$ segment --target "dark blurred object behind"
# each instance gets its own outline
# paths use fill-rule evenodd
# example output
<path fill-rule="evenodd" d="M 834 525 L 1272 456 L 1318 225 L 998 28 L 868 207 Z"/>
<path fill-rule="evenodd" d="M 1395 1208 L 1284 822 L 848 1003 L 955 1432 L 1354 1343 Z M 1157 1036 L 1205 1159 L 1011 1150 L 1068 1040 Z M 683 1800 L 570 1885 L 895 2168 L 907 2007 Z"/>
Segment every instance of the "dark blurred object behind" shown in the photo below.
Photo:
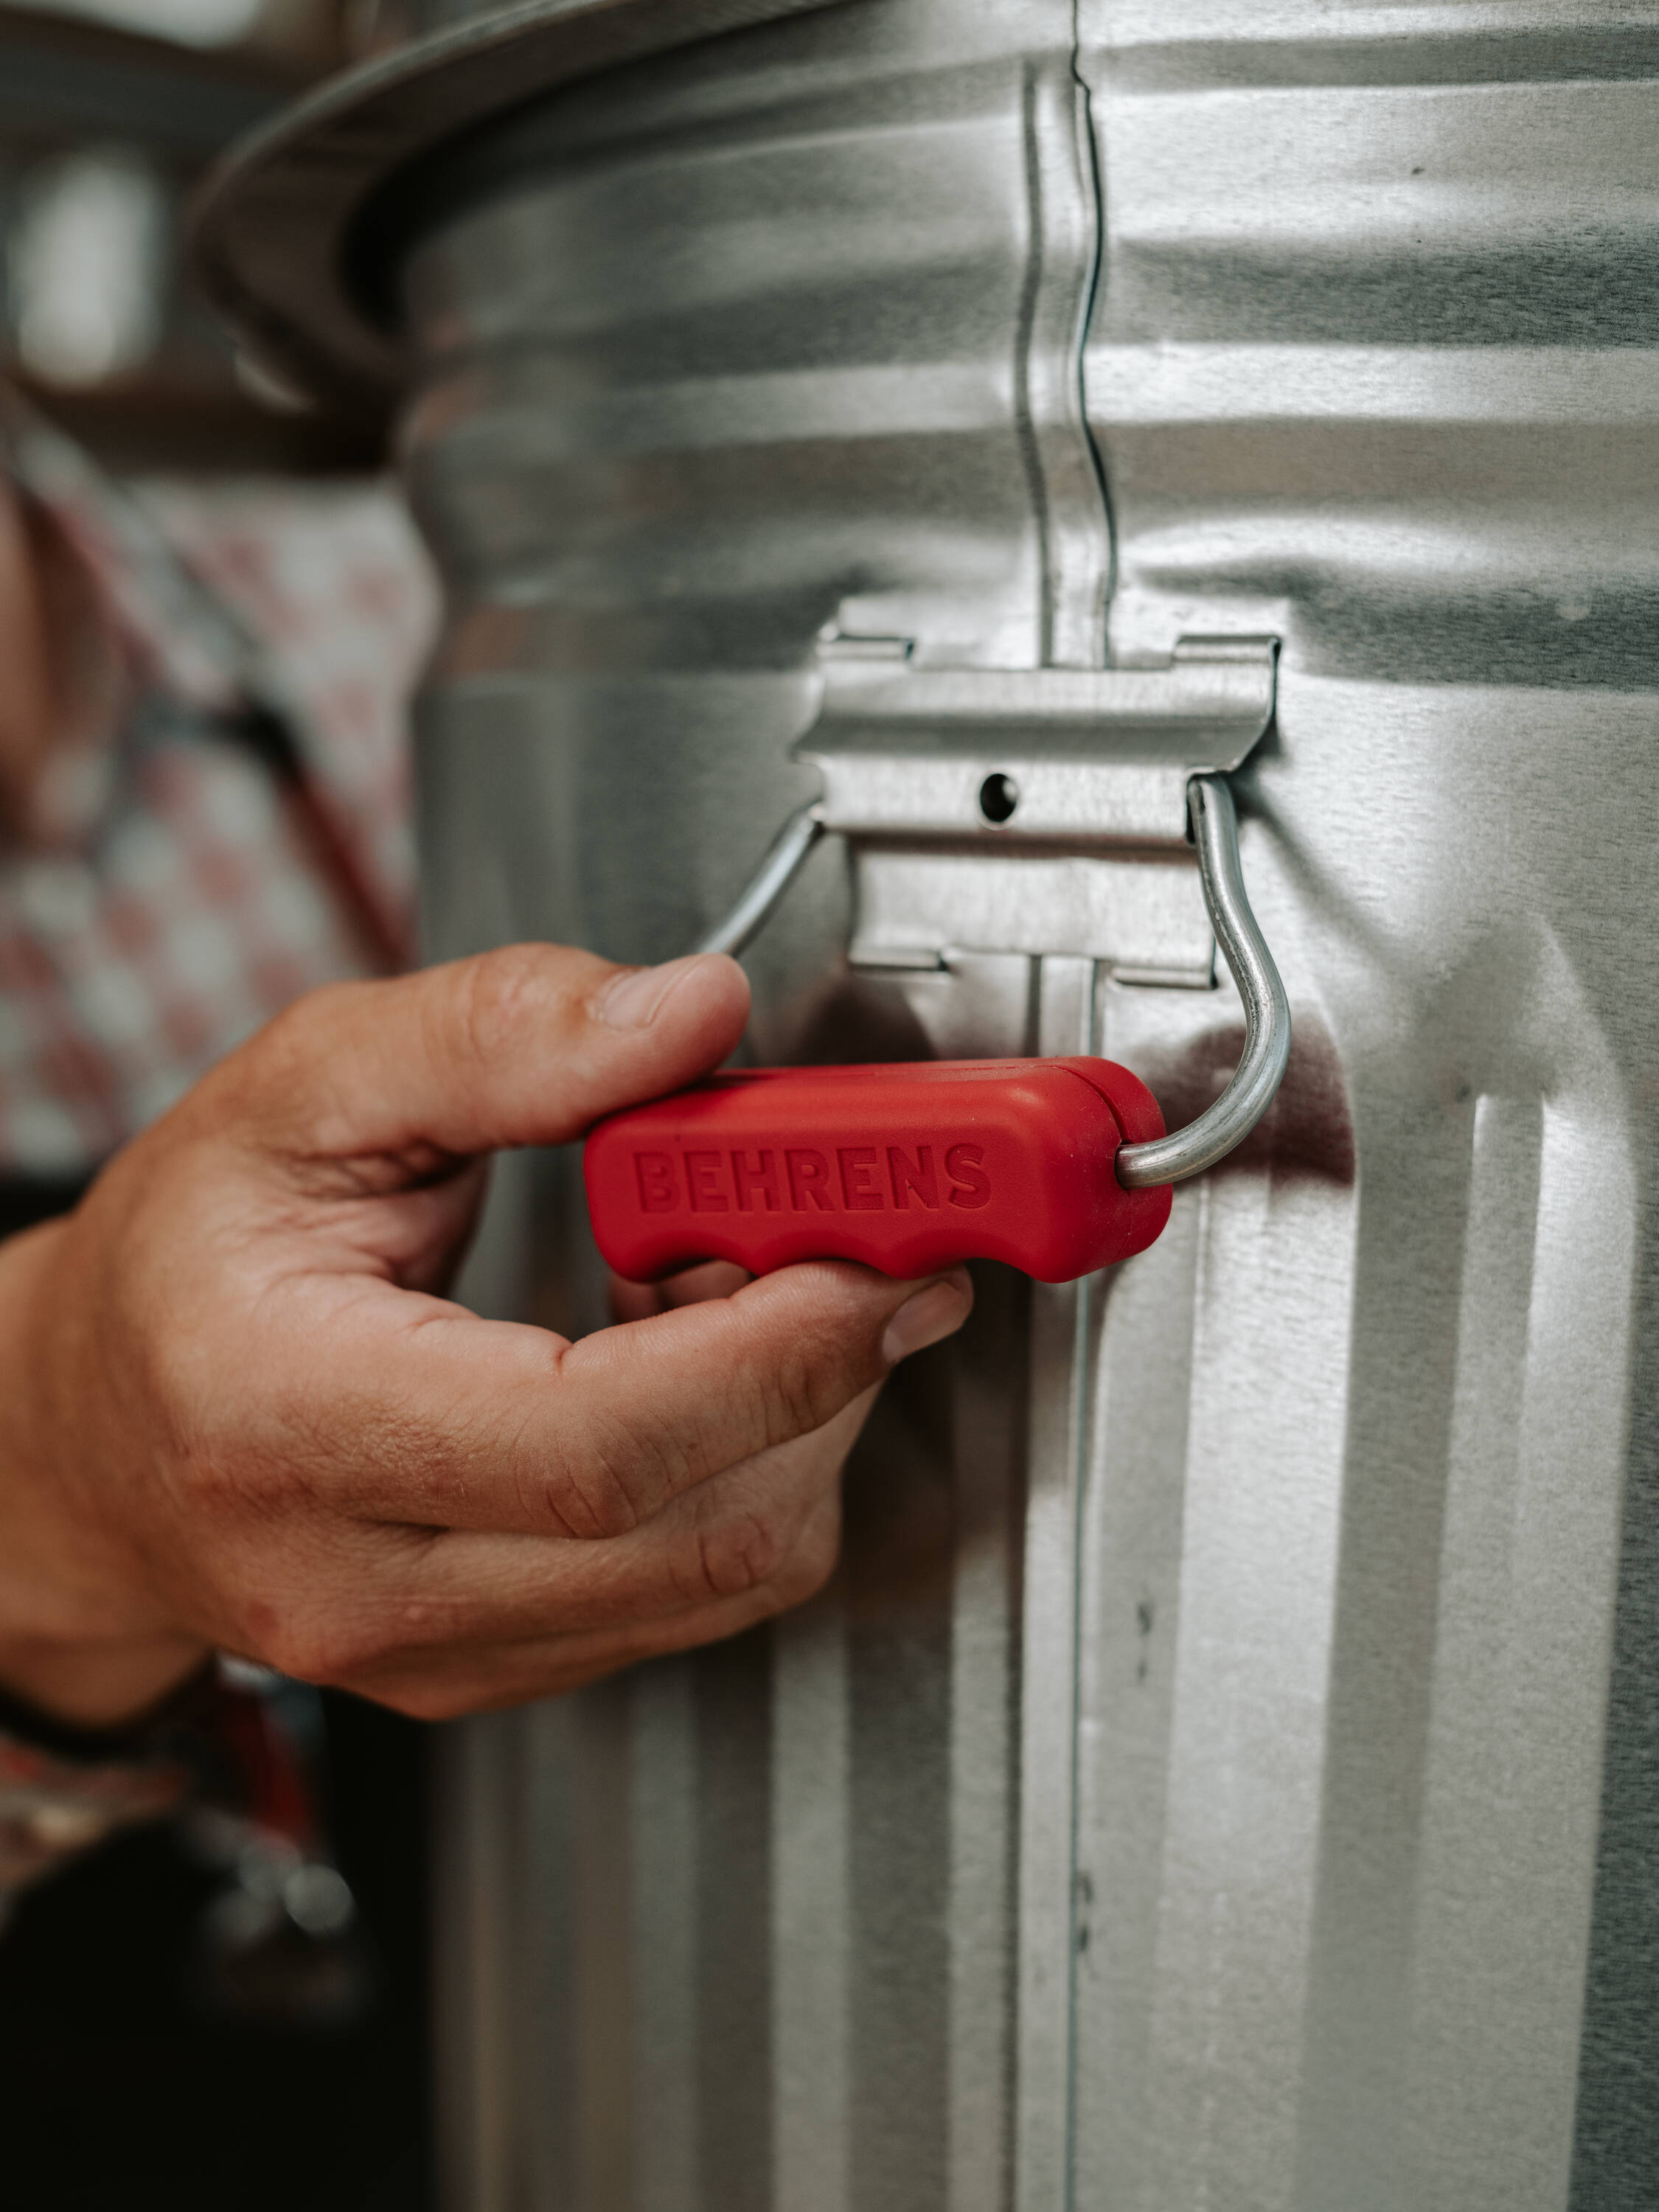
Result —
<path fill-rule="evenodd" d="M 289 2021 L 229 2007 L 202 1987 L 203 1935 L 226 1890 L 224 1872 L 192 1847 L 185 1824 L 134 1831 L 24 1896 L 0 1943 L 0 2106 L 8 2203 L 43 2212 L 428 2212 L 424 1731 L 356 1700 L 325 1694 L 323 1813 L 333 1853 L 355 1898 L 372 1980 L 364 2004 L 337 2021 Z"/>
<path fill-rule="evenodd" d="M 259 123 L 345 57 L 346 31 L 333 0 L 111 0 L 106 8 L 64 13 L 0 5 L 0 235 L 4 305 L 4 367 L 43 410 L 113 469 L 333 471 L 377 469 L 384 456 L 376 425 L 301 403 L 244 368 L 210 311 L 189 292 L 181 270 L 182 208 L 190 191 L 227 142 Z"/>

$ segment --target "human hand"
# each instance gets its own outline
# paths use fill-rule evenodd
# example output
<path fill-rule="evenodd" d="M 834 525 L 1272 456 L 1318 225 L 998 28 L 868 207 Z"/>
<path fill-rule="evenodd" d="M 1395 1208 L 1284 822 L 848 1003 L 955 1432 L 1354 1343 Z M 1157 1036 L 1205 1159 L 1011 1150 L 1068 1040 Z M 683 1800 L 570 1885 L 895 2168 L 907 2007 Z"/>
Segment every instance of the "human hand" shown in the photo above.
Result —
<path fill-rule="evenodd" d="M 880 1381 L 896 1360 L 960 1327 L 971 1303 L 965 1274 L 902 1284 L 849 1263 L 807 1264 L 747 1284 L 704 1270 L 666 1292 L 629 1292 L 626 1321 L 573 1344 L 532 1326 L 480 1320 L 442 1295 L 473 1222 L 492 1150 L 570 1140 L 601 1114 L 677 1087 L 721 1061 L 743 1031 L 748 988 L 734 963 L 710 956 L 635 972 L 562 948 L 523 945 L 392 981 L 333 986 L 300 1002 L 220 1066 L 109 1165 L 75 1214 L 0 1247 L 0 1681 L 70 1720 L 114 1723 L 150 1704 L 217 1647 L 434 1717 L 564 1689 L 636 1659 L 720 1638 L 811 1594 L 834 1565 L 840 1467 Z"/>

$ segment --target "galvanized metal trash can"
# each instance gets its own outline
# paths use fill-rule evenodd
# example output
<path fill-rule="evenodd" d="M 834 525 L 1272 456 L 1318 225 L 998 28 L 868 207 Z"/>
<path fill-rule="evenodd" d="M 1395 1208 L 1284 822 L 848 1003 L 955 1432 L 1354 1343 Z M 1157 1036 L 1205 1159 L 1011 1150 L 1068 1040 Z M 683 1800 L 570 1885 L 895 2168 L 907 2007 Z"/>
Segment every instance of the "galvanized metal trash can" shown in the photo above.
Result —
<path fill-rule="evenodd" d="M 1659 2192 L 1659 1488 L 1653 1173 L 1659 622 L 1659 10 L 1516 0 L 1333 8 L 1322 0 L 537 0 L 433 31 L 355 73 L 247 149 L 205 215 L 204 248 L 221 292 L 276 366 L 398 397 L 406 481 L 447 580 L 448 624 L 419 713 L 428 945 L 438 955 L 540 933 L 643 960 L 678 951 L 720 913 L 818 771 L 793 754 L 849 661 L 905 672 L 1178 671 L 1222 642 L 1273 682 L 1273 725 L 1237 776 L 1249 889 L 1291 994 L 1297 1041 L 1280 1103 L 1249 1146 L 1178 1196 L 1163 1242 L 1114 1273 L 1054 1290 L 987 1269 L 972 1328 L 890 1387 L 850 1474 L 845 1565 L 823 1599 L 764 1634 L 455 1732 L 447 1747 L 441 2027 L 452 2212 L 1626 2212 Z M 1175 1115 L 1206 1101 L 1238 1053 L 1238 1024 L 1179 840 L 1100 840 L 1031 847 L 876 831 L 825 845 L 750 957 L 762 1060 L 1105 1050 L 1143 1073 Z M 505 1162 L 472 1279 L 477 1300 L 574 1328 L 603 1312 L 569 1163 Z"/>

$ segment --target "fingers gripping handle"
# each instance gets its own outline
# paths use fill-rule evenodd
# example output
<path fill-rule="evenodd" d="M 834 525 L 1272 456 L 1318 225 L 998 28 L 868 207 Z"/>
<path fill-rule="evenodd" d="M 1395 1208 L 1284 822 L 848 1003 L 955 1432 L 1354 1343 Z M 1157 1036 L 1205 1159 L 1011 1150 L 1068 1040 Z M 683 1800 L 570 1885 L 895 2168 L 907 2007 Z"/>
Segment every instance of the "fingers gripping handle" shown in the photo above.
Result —
<path fill-rule="evenodd" d="M 1000 1258 L 1044 1281 L 1065 1281 L 1145 1249 L 1159 1234 L 1170 1210 L 1170 1186 L 1224 1158 L 1261 1121 L 1281 1084 L 1291 1042 L 1289 1000 L 1245 896 L 1232 793 L 1222 775 L 1198 775 L 1188 783 L 1188 818 L 1212 923 L 1245 1008 L 1245 1051 L 1224 1094 L 1194 1122 L 1168 1134 L 1152 1095 L 1127 1070 L 1096 1059 L 938 1063 L 849 1068 L 769 1069 L 730 1073 L 599 1124 L 589 1137 L 585 1167 L 593 1230 L 604 1255 L 623 1276 L 647 1281 L 705 1259 L 728 1258 L 758 1273 L 805 1258 L 848 1257 L 904 1277 L 976 1257 Z M 823 830 L 810 804 L 789 817 L 738 902 L 697 949 L 737 952 L 764 926 Z"/>
<path fill-rule="evenodd" d="M 811 1258 L 853 1258 L 898 1278 L 926 1274 L 970 1258 L 1000 1259 L 1044 1281 L 1066 1281 L 1142 1250 L 1159 1235 L 1171 1206 L 1168 1186 L 1129 1192 L 1112 1171 L 1121 1143 L 1160 1137 L 1164 1121 L 1152 1095 L 1129 1072 L 1102 1060 L 1077 1058 L 736 1071 L 599 1123 L 589 1135 L 584 1164 L 592 1220 L 605 1259 L 629 1279 L 652 1280 L 708 1258 L 731 1260 L 757 1273 Z"/>

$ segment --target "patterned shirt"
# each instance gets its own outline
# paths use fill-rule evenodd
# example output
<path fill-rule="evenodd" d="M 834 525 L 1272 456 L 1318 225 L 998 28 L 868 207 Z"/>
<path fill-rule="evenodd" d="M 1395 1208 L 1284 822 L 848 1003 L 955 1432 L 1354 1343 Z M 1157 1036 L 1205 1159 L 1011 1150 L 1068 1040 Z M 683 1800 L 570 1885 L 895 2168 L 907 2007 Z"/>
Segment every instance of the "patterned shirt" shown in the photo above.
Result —
<path fill-rule="evenodd" d="M 206 1067 L 301 992 L 325 981 L 398 966 L 412 951 L 412 866 L 404 708 L 434 628 L 435 593 L 410 525 L 386 489 L 157 483 L 118 490 L 71 442 L 32 417 L 6 424 L 12 478 L 89 579 L 112 673 L 94 723 L 55 763 L 42 831 L 0 840 L 0 1176 L 60 1178 L 83 1173 L 174 1100 Z"/>
<path fill-rule="evenodd" d="M 308 987 L 402 963 L 411 950 L 412 877 L 404 706 L 434 624 L 435 594 L 411 526 L 385 489 L 155 483 L 129 492 L 107 483 L 76 446 L 0 397 L 0 432 L 15 485 L 87 589 L 100 643 L 95 704 L 53 757 L 27 836 L 0 835 L 0 1177 L 63 1182 L 82 1175 L 169 1103 L 215 1060 Z M 136 1736 L 82 1740 L 0 1697 L 0 1925 L 15 1893 L 118 1829 L 176 1809 L 224 1757 L 227 1741 L 263 1737 L 259 1700 L 198 1684 Z M 256 1790 L 248 1798 L 249 1835 L 267 1844 L 281 1826 Z"/>

